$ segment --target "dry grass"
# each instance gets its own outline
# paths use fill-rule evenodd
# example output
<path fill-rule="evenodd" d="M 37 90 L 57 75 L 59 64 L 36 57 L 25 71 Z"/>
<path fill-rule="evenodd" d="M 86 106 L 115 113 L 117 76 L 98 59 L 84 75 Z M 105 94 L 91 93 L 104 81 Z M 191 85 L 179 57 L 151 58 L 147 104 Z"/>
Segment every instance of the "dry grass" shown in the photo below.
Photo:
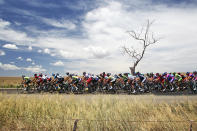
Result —
<path fill-rule="evenodd" d="M 88 119 L 86 120 L 79 120 L 78 125 L 78 130 L 108 130 L 112 131 L 127 130 L 140 130 L 144 131 L 151 130 L 169 130 L 180 131 L 189 129 L 189 123 L 185 122 L 180 123 L 166 122 L 128 122 L 133 120 L 138 121 L 172 121 L 193 120 L 197 120 L 197 101 L 185 101 L 174 103 L 154 102 L 155 96 L 148 96 L 148 99 L 141 99 L 141 96 L 133 96 L 119 95 L 121 96 L 113 95 L 82 95 L 78 96 L 70 95 L 69 96 L 63 95 L 14 95 L 0 94 L 0 130 L 72 130 L 74 121 L 66 119 Z M 110 120 L 108 121 L 87 121 L 89 120 Z M 193 124 L 193 130 L 197 129 L 195 124 Z M 115 120 L 122 120 L 120 121 L 113 121 Z"/>
<path fill-rule="evenodd" d="M 13 88 L 20 84 L 22 79 L 20 78 L 22 77 L 0 77 L 0 88 L 6 88 L 4 87 L 9 88 Z"/>

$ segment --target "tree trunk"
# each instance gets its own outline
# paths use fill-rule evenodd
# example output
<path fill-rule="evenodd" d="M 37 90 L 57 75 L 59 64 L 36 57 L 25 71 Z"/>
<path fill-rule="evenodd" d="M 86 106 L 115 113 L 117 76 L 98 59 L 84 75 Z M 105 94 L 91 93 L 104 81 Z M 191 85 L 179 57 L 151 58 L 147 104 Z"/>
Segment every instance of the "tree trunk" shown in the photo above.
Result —
<path fill-rule="evenodd" d="M 135 75 L 135 67 L 130 67 L 131 74 L 134 75 Z"/>

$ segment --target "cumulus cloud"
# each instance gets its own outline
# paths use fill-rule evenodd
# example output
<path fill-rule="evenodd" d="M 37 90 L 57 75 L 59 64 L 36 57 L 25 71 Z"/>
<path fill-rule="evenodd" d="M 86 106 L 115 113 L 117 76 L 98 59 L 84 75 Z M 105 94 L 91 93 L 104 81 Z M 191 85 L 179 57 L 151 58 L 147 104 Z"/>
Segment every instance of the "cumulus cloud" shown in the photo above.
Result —
<path fill-rule="evenodd" d="M 44 53 L 49 54 L 51 53 L 50 49 L 47 48 L 43 50 Z"/>
<path fill-rule="evenodd" d="M 103 58 L 110 55 L 108 51 L 105 51 L 107 50 L 101 47 L 98 47 L 91 46 L 84 48 L 85 52 L 86 50 L 90 56 L 90 58 Z"/>
<path fill-rule="evenodd" d="M 32 51 L 32 46 L 29 46 L 28 49 L 30 51 Z"/>
<path fill-rule="evenodd" d="M 28 62 L 32 62 L 32 59 L 31 58 L 27 58 L 26 61 Z"/>
<path fill-rule="evenodd" d="M 22 68 L 15 66 L 17 65 L 9 64 L 4 64 L 0 62 L 0 68 L 4 70 L 20 70 Z"/>
<path fill-rule="evenodd" d="M 74 58 L 74 54 L 71 52 L 64 50 L 60 50 L 59 53 L 60 56 L 64 58 Z"/>
<path fill-rule="evenodd" d="M 29 66 L 24 68 L 24 70 L 28 71 L 29 72 L 36 73 L 41 72 L 45 72 L 47 70 L 45 69 L 40 65 L 35 65 L 37 66 Z"/>
<path fill-rule="evenodd" d="M 5 48 L 12 49 L 16 50 L 19 49 L 15 44 L 6 44 L 2 46 Z"/>
<path fill-rule="evenodd" d="M 6 21 L 2 19 L 0 19 L 0 40 L 8 41 L 16 44 L 24 45 L 32 43 L 35 39 L 33 38 L 28 37 L 26 33 L 24 32 L 18 31 L 14 29 L 13 29 L 9 26 L 12 24 L 8 21 Z"/>
<path fill-rule="evenodd" d="M 56 66 L 64 66 L 64 63 L 63 62 L 59 60 L 59 61 L 52 63 L 51 64 L 51 65 Z"/>
<path fill-rule="evenodd" d="M 20 56 L 15 59 L 22 61 L 24 59 Z"/>
<path fill-rule="evenodd" d="M 125 31 L 134 30 L 140 31 L 142 25 L 145 25 L 147 19 L 156 20 L 151 29 L 152 32 L 155 32 L 155 36 L 162 37 L 165 39 L 160 40 L 158 44 L 153 46 L 148 49 L 143 60 L 142 60 L 137 69 L 143 72 L 158 71 L 162 72 L 165 71 L 174 71 L 178 69 L 184 71 L 188 70 L 188 68 L 196 69 L 196 66 L 188 67 L 188 65 L 197 65 L 195 61 L 197 55 L 195 51 L 197 48 L 196 42 L 197 26 L 194 25 L 197 23 L 197 9 L 189 6 L 183 3 L 183 6 L 175 5 L 177 6 L 169 6 L 162 3 L 155 4 L 150 0 L 143 0 L 139 1 L 135 0 L 115 0 L 105 1 L 101 4 L 85 13 L 80 22 L 80 35 L 76 37 L 74 36 L 69 36 L 70 32 L 54 29 L 45 31 L 37 29 L 34 30 L 34 33 L 39 35 L 35 38 L 29 39 L 25 32 L 19 32 L 10 28 L 10 22 L 4 20 L 0 20 L 0 38 L 1 39 L 16 43 L 23 38 L 32 42 L 33 46 L 41 48 L 38 52 L 48 53 L 53 53 L 58 57 L 68 59 L 83 59 L 81 61 L 69 63 L 69 67 L 73 67 L 73 69 L 78 70 L 88 69 L 92 71 L 97 71 L 99 72 L 103 70 L 110 71 L 129 71 L 128 67 L 133 64 L 129 58 L 121 55 L 120 48 L 123 44 L 129 47 L 135 45 L 136 41 L 132 39 Z M 41 18 L 41 21 L 49 25 L 60 28 L 67 27 L 64 24 L 66 19 L 61 20 L 45 19 Z M 16 36 L 23 34 L 18 41 L 14 36 L 14 40 L 5 29 L 6 28 Z M 101 58 L 96 60 L 88 59 L 90 58 Z M 78 30 L 76 25 L 71 28 Z"/>
<path fill-rule="evenodd" d="M 2 19 L 0 19 L 0 28 L 8 27 L 10 24 L 10 22 L 6 21 L 5 21 Z"/>
<path fill-rule="evenodd" d="M 35 65 L 35 62 L 32 62 L 32 65 Z"/>
<path fill-rule="evenodd" d="M 42 53 L 42 49 L 41 51 L 39 48 L 38 53 Z"/>
<path fill-rule="evenodd" d="M 0 56 L 4 56 L 5 54 L 6 53 L 2 50 L 0 50 Z"/>

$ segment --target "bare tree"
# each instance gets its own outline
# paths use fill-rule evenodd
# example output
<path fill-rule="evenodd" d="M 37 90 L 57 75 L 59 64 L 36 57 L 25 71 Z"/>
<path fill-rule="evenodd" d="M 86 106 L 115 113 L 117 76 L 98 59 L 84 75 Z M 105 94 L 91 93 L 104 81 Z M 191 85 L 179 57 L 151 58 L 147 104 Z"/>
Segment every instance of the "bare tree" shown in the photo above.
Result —
<path fill-rule="evenodd" d="M 142 44 L 142 49 L 139 53 L 136 48 L 135 50 L 133 47 L 129 48 L 125 46 L 122 46 L 123 52 L 123 54 L 127 54 L 130 58 L 134 60 L 133 66 L 130 67 L 131 74 L 135 75 L 135 70 L 137 66 L 144 56 L 146 50 L 149 46 L 154 44 L 158 42 L 160 40 L 155 38 L 153 33 L 151 31 L 150 33 L 150 28 L 153 23 L 153 21 L 149 22 L 151 21 L 147 20 L 147 23 L 145 27 L 144 26 L 142 27 L 140 32 L 138 34 L 136 31 L 132 30 L 133 31 L 128 31 L 129 35 L 133 38 L 138 42 L 140 43 L 138 44 Z"/>

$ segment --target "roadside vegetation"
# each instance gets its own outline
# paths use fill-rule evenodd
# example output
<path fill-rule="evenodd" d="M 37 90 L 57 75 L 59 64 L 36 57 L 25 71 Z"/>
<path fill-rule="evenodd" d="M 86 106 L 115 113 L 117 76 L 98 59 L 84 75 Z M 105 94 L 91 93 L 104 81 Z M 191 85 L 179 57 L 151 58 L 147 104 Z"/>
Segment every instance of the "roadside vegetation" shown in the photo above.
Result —
<path fill-rule="evenodd" d="M 0 88 L 17 88 L 17 87 L 21 82 L 22 78 L 21 80 L 21 77 L 0 77 Z"/>
<path fill-rule="evenodd" d="M 186 96 L 184 101 L 178 102 L 177 103 L 166 101 L 167 103 L 159 101 L 155 101 L 155 96 L 137 96 L 119 95 L 121 96 L 113 95 L 57 95 L 59 94 L 51 95 L 16 95 L 0 94 L 0 130 L 72 130 L 74 123 L 75 119 L 79 119 L 77 127 L 77 130 L 109 130 L 113 131 L 126 130 L 172 130 L 189 130 L 190 124 L 187 120 L 197 120 L 197 101 L 193 100 L 187 101 Z M 193 123 L 193 130 L 197 129 L 197 123 Z M 181 121 L 179 122 L 169 122 L 171 121 Z M 153 121 L 151 122 L 144 122 L 146 121 Z M 131 122 L 136 121 L 138 122 Z M 159 122 L 152 122 L 157 121 Z"/>

